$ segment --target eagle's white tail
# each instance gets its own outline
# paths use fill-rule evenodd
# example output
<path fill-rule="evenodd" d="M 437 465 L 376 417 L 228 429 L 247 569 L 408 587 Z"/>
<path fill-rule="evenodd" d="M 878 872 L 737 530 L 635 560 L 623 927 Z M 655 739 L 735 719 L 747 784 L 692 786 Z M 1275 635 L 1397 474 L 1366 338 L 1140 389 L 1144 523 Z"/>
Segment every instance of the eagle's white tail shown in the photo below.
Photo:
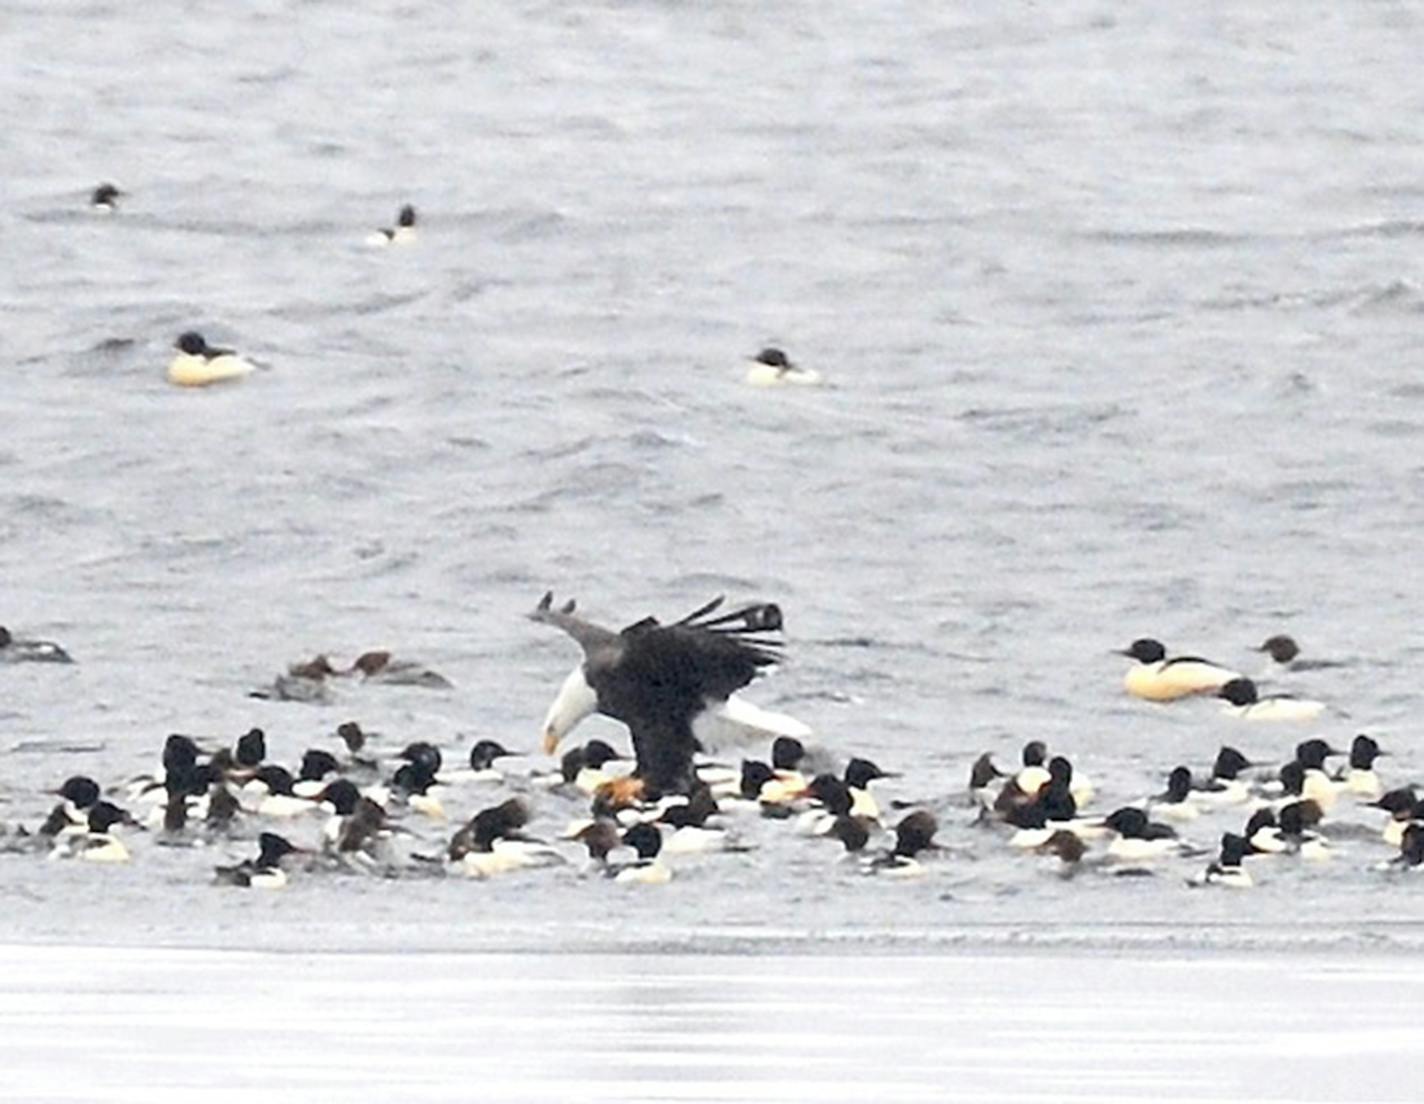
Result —
<path fill-rule="evenodd" d="M 813 734 L 810 727 L 790 715 L 764 709 L 734 694 L 726 700 L 712 707 L 694 720 L 694 734 L 709 753 L 726 744 L 740 744 L 759 739 L 773 739 L 778 736 L 787 736 L 805 740 Z"/>

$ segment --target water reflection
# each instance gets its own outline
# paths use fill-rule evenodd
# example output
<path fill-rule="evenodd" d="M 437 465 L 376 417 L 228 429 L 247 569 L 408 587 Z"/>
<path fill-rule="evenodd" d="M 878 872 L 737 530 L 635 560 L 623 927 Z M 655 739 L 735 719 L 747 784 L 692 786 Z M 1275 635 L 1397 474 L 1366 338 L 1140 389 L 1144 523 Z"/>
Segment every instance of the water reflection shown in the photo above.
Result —
<path fill-rule="evenodd" d="M 941 1100 L 969 1092 L 979 1101 L 1234 1100 L 1267 1075 L 1278 1097 L 1402 1099 L 1389 1086 L 1406 1084 L 1414 1039 L 1387 1009 L 1424 997 L 1424 968 L 1415 960 L 1197 956 L 1166 961 L 1050 954 L 919 957 L 866 956 L 289 954 L 43 947 L 0 947 L 0 1067 L 6 1071 L 7 1102 L 67 1099 L 73 1091 L 75 1040 L 86 1043 L 83 1078 L 109 1101 L 163 1101 L 201 1090 L 206 1100 L 299 1100 L 361 1098 L 524 1101 Z M 1348 1060 L 1353 1053 L 1371 1055 L 1364 1082 Z M 1328 986 L 1328 1007 L 1310 999 Z"/>

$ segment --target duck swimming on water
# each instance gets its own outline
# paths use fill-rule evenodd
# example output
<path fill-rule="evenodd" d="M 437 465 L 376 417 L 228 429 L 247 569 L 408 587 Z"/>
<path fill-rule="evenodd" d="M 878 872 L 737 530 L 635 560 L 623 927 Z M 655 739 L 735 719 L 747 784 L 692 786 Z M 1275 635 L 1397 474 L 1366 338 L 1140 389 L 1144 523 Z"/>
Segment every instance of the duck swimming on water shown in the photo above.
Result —
<path fill-rule="evenodd" d="M 769 387 L 787 385 L 814 385 L 821 383 L 821 374 L 815 370 L 801 367 L 792 362 L 783 350 L 773 347 L 767 347 L 751 358 L 753 363 L 747 374 L 746 381 L 753 386 Z"/>
<path fill-rule="evenodd" d="M 1165 647 L 1156 639 L 1140 638 L 1118 653 L 1135 661 L 1124 676 L 1124 687 L 1130 695 L 1149 701 L 1166 702 L 1193 695 L 1215 693 L 1229 682 L 1240 677 L 1237 672 L 1196 656 L 1168 657 Z"/>
<path fill-rule="evenodd" d="M 173 385 L 187 387 L 200 387 L 240 379 L 255 372 L 255 366 L 231 349 L 213 347 L 208 344 L 202 334 L 196 331 L 185 331 L 177 339 L 174 346 L 177 351 L 167 367 L 167 380 Z"/>

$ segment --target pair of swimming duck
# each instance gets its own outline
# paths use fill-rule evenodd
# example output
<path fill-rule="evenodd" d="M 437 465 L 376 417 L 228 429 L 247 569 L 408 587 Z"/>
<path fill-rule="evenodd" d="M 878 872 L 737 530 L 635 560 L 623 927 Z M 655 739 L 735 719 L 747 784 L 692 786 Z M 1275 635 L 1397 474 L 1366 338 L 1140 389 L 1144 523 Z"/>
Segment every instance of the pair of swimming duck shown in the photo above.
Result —
<path fill-rule="evenodd" d="M 361 681 L 444 690 L 452 689 L 453 685 L 444 675 L 415 661 L 397 659 L 388 651 L 378 650 L 363 653 L 347 668 L 336 668 L 325 654 L 318 655 L 311 660 L 290 664 L 284 674 L 278 675 L 271 684 L 250 691 L 249 696 L 257 699 L 325 704 L 331 701 L 327 679 L 361 676 Z"/>
<path fill-rule="evenodd" d="M 1252 721 L 1304 721 L 1318 718 L 1325 710 L 1324 703 L 1285 694 L 1262 696 L 1255 682 L 1237 671 L 1196 656 L 1169 656 L 1165 647 L 1154 638 L 1140 638 L 1118 653 L 1134 661 L 1124 676 L 1124 688 L 1130 695 L 1145 700 L 1162 703 L 1193 696 L 1212 695 L 1224 700 L 1233 715 Z M 1281 663 L 1291 663 L 1300 652 L 1294 641 L 1287 636 L 1275 636 L 1266 641 L 1257 650 L 1269 653 Z"/>

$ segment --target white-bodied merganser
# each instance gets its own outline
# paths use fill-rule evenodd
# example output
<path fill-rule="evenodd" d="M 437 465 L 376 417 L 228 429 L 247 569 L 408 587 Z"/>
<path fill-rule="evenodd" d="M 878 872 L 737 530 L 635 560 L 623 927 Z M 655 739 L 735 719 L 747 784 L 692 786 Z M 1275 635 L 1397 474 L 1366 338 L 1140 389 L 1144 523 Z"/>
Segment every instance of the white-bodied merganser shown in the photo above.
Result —
<path fill-rule="evenodd" d="M 516 797 L 480 811 L 452 838 L 448 853 L 450 860 L 459 862 L 466 876 L 482 879 L 519 870 L 561 863 L 565 860 L 555 849 L 542 842 L 524 837 L 522 831 L 530 816 L 529 807 L 520 799 Z"/>
<path fill-rule="evenodd" d="M 1392 790 L 1383 794 L 1368 805 L 1388 812 L 1390 816 L 1383 829 L 1381 835 L 1384 842 L 1393 847 L 1400 847 L 1406 828 L 1424 813 L 1413 786 Z"/>
<path fill-rule="evenodd" d="M 437 775 L 436 781 L 443 785 L 457 785 L 501 782 L 504 778 L 504 773 L 495 766 L 496 761 L 502 758 L 512 757 L 515 753 L 510 752 L 498 742 L 490 739 L 480 739 L 472 746 L 468 759 L 468 766 L 464 768 L 442 769 Z"/>
<path fill-rule="evenodd" d="M 199 387 L 242 378 L 255 372 L 255 365 L 232 350 L 209 346 L 201 333 L 188 331 L 180 335 L 175 343 L 176 353 L 168 365 L 167 380 L 174 385 L 186 387 Z"/>
<path fill-rule="evenodd" d="M 437 821 L 445 821 L 447 817 L 443 804 L 446 788 L 437 783 L 438 761 L 419 756 L 404 763 L 392 776 L 390 785 L 395 796 L 403 800 L 410 810 Z M 419 745 L 413 745 L 405 751 L 410 752 Z"/>
<path fill-rule="evenodd" d="M 1221 807 L 1245 803 L 1251 797 L 1251 790 L 1248 784 L 1239 777 L 1243 771 L 1255 765 L 1234 747 L 1223 745 L 1219 751 L 1213 766 L 1211 778 L 1194 791 L 1195 800 L 1210 807 Z"/>
<path fill-rule="evenodd" d="M 340 774 L 340 764 L 334 755 L 322 749 L 310 748 L 304 752 L 293 789 L 294 794 L 299 797 L 310 798 L 319 795 L 332 777 Z"/>
<path fill-rule="evenodd" d="M 405 204 L 399 210 L 395 226 L 380 228 L 367 237 L 367 244 L 374 246 L 401 245 L 413 242 L 416 237 L 417 214 L 413 205 Z"/>
<path fill-rule="evenodd" d="M 1192 656 L 1168 657 L 1164 646 L 1152 638 L 1140 638 L 1119 653 L 1135 661 L 1124 677 L 1124 688 L 1131 695 L 1147 701 L 1166 702 L 1193 695 L 1215 693 L 1232 680 L 1240 677 L 1239 673 L 1205 659 Z"/>
<path fill-rule="evenodd" d="M 57 838 L 48 858 L 77 858 L 83 861 L 99 863 L 127 863 L 130 859 L 130 852 L 113 830 L 120 824 L 134 825 L 134 820 L 126 811 L 105 800 L 98 800 L 90 807 L 86 820 L 87 832 L 72 834 L 61 833 Z"/>
<path fill-rule="evenodd" d="M 1176 823 L 1186 823 L 1197 819 L 1201 811 L 1195 802 L 1190 769 L 1185 766 L 1178 766 L 1170 772 L 1166 793 L 1150 799 L 1148 809 L 1151 815 Z"/>
<path fill-rule="evenodd" d="M 655 885 L 666 884 L 672 877 L 672 870 L 661 861 L 662 839 L 659 829 L 653 824 L 637 824 L 628 829 L 623 836 L 623 843 L 636 851 L 637 859 L 630 863 L 610 870 L 615 881 L 624 884 Z"/>
<path fill-rule="evenodd" d="M 286 819 L 316 811 L 320 808 L 315 801 L 297 796 L 294 792 L 295 780 L 289 771 L 277 764 L 265 764 L 254 771 L 251 780 L 243 785 L 240 800 L 245 811 L 267 817 Z"/>
<path fill-rule="evenodd" d="M 293 855 L 305 853 L 304 849 L 295 846 L 283 836 L 269 832 L 259 834 L 259 855 L 254 859 L 245 860 L 234 866 L 220 866 L 215 868 L 215 884 L 260 889 L 281 889 L 287 885 L 288 880 L 282 861 Z"/>
<path fill-rule="evenodd" d="M 753 363 L 745 378 L 750 385 L 766 387 L 788 385 L 814 385 L 821 383 L 821 374 L 815 370 L 799 367 L 791 361 L 782 349 L 767 346 L 751 359 Z"/>
<path fill-rule="evenodd" d="M 918 810 L 907 815 L 895 826 L 896 844 L 891 851 L 868 861 L 863 868 L 865 872 L 899 878 L 919 877 L 925 873 L 917 857 L 924 851 L 939 848 L 933 839 L 938 830 L 938 823 L 933 814 L 925 810 Z"/>
<path fill-rule="evenodd" d="M 1382 750 L 1373 738 L 1365 734 L 1357 734 L 1352 742 L 1348 766 L 1340 779 L 1346 792 L 1357 797 L 1373 799 L 1378 798 L 1384 790 L 1374 767 L 1376 760 L 1380 757 L 1390 755 L 1387 751 Z"/>
<path fill-rule="evenodd" d="M 1047 759 L 1047 746 L 1042 740 L 1031 740 L 1025 744 L 1021 753 L 1023 767 L 1001 787 L 993 802 L 993 811 L 1003 820 L 1014 810 L 1031 804 L 1050 780 L 1050 774 L 1045 764 Z"/>
<path fill-rule="evenodd" d="M 39 835 L 52 838 L 62 835 L 71 835 L 87 830 L 89 812 L 102 796 L 97 782 L 87 776 L 74 776 L 67 779 L 53 794 L 61 798 L 38 830 Z"/>
<path fill-rule="evenodd" d="M 15 638 L 6 627 L 0 625 L 0 663 L 39 662 L 70 664 L 74 662 L 71 656 L 59 645 L 51 641 Z"/>
<path fill-rule="evenodd" d="M 1143 810 L 1135 807 L 1123 807 L 1113 812 L 1103 821 L 1106 827 L 1117 834 L 1108 847 L 1108 857 L 1118 861 L 1134 863 L 1145 862 L 1168 856 L 1195 853 L 1195 849 L 1184 843 L 1170 826 L 1150 821 Z"/>
<path fill-rule="evenodd" d="M 1324 703 L 1287 695 L 1273 695 L 1261 697 L 1255 682 L 1242 676 L 1226 682 L 1218 691 L 1216 695 L 1228 703 L 1227 712 L 1243 719 L 1255 721 L 1306 721 L 1318 718 L 1325 709 Z"/>
<path fill-rule="evenodd" d="M 1318 823 L 1320 811 L 1313 801 L 1305 800 L 1291 803 L 1280 809 L 1277 816 L 1281 836 L 1286 842 L 1289 850 L 1299 854 L 1301 858 L 1312 861 L 1327 861 L 1332 854 L 1326 837 L 1310 829 L 1312 824 Z"/>
<path fill-rule="evenodd" d="M 852 798 L 851 815 L 879 822 L 880 814 L 879 806 L 869 787 L 876 781 L 898 777 L 896 774 L 882 770 L 878 765 L 869 760 L 857 757 L 848 762 L 843 778 Z"/>
<path fill-rule="evenodd" d="M 671 827 L 674 832 L 662 843 L 662 853 L 666 855 L 689 854 L 716 851 L 745 851 L 751 849 L 726 829 L 707 824 L 708 818 L 718 815 L 719 809 L 707 786 L 697 786 L 686 801 L 672 804 L 660 811 L 655 822 Z"/>
<path fill-rule="evenodd" d="M 1220 855 L 1200 874 L 1189 880 L 1188 885 L 1199 886 L 1218 885 L 1230 888 L 1249 888 L 1254 884 L 1250 874 L 1243 865 L 1243 860 L 1252 853 L 1252 845 L 1245 837 L 1226 832 L 1222 838 Z"/>

